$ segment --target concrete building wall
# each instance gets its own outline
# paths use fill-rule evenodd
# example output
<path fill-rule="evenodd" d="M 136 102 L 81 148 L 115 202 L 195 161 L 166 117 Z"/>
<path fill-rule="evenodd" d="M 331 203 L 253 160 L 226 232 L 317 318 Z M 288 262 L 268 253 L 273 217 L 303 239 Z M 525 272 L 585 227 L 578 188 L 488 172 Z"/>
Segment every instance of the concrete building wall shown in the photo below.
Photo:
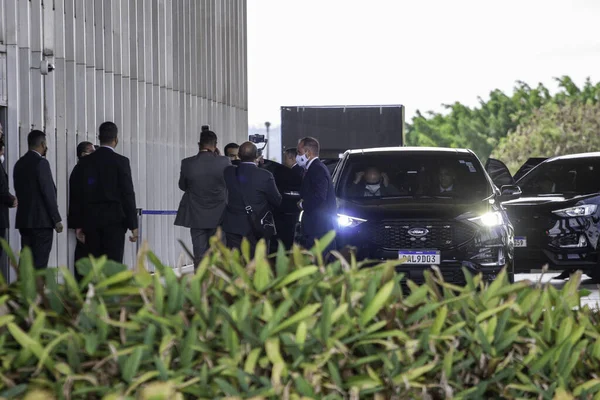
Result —
<path fill-rule="evenodd" d="M 182 194 L 177 185 L 181 158 L 195 154 L 201 125 L 208 124 L 218 134 L 220 149 L 229 141 L 241 142 L 247 135 L 246 0 L 0 0 L 0 116 L 5 127 L 7 168 L 12 191 L 12 166 L 27 150 L 26 136 L 31 129 L 41 129 L 47 133 L 50 148 L 48 156 L 57 187 L 60 212 L 66 224 L 69 173 L 76 163 L 76 144 L 85 140 L 97 143 L 97 127 L 104 121 L 112 119 L 120 128 L 118 152 L 130 158 L 138 207 L 153 210 L 176 210 Z M 189 242 L 189 231 L 173 227 L 173 216 L 143 216 L 143 235 L 160 258 L 174 265 L 180 260 L 181 251 L 177 238 Z M 71 265 L 75 243 L 74 234 L 70 232 L 56 235 L 50 261 L 51 265 Z M 18 250 L 20 239 L 17 232 L 12 228 L 9 235 L 12 248 Z M 53 64 L 56 70 L 43 76 L 41 65 L 43 59 Z M 134 244 L 127 244 L 125 262 L 131 264 L 135 251 Z M 11 210 L 11 222 L 14 226 L 15 210 Z"/>

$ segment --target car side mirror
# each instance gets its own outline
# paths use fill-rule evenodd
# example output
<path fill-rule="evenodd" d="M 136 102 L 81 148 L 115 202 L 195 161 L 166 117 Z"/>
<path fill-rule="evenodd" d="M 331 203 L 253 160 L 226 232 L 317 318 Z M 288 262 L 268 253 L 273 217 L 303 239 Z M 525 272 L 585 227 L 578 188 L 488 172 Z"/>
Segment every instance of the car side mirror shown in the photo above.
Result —
<path fill-rule="evenodd" d="M 522 192 L 519 186 L 515 185 L 503 185 L 500 190 L 501 195 L 500 193 L 499 200 L 501 202 L 515 199 L 519 198 L 522 194 Z"/>

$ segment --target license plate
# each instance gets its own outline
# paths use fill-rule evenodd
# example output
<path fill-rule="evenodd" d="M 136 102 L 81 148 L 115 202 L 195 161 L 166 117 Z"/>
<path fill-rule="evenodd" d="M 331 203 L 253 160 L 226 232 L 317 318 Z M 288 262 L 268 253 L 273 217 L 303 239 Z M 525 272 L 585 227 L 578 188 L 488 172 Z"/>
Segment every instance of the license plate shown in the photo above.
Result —
<path fill-rule="evenodd" d="M 527 247 L 527 239 L 528 238 L 519 236 L 520 237 L 515 237 L 514 242 L 515 247 Z"/>
<path fill-rule="evenodd" d="M 441 256 L 439 251 L 432 250 L 430 251 L 421 251 L 399 250 L 399 259 L 405 259 L 405 264 L 422 265 L 439 265 L 441 262 Z"/>

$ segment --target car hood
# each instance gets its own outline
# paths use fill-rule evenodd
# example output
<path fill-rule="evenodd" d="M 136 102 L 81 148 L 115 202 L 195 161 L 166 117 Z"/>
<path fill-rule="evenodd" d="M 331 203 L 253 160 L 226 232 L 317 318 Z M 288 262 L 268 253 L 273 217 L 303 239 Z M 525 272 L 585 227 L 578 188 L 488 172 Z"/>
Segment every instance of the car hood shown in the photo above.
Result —
<path fill-rule="evenodd" d="M 573 206 L 582 201 L 584 201 L 590 198 L 598 196 L 598 194 L 576 195 L 578 194 L 567 194 L 563 195 L 555 195 L 551 196 L 547 195 L 535 196 L 525 196 L 518 199 L 512 200 L 502 203 L 508 209 L 519 207 L 534 207 L 539 206 L 552 209 Z"/>
<path fill-rule="evenodd" d="M 338 198 L 338 213 L 345 215 L 369 220 L 370 219 L 453 219 L 461 216 L 465 218 L 480 215 L 491 210 L 493 206 L 488 200 L 484 200 L 473 203 L 453 203 L 447 199 L 432 200 L 430 199 L 399 199 L 347 200 Z"/>

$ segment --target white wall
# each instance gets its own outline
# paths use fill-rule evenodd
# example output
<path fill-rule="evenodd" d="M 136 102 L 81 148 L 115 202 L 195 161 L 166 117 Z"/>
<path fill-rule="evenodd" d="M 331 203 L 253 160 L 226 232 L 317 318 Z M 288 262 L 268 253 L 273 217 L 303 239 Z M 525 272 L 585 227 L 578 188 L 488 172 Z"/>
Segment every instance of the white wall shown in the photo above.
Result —
<path fill-rule="evenodd" d="M 76 144 L 84 140 L 96 142 L 97 128 L 104 120 L 113 120 L 120 128 L 120 141 L 117 151 L 131 159 L 138 208 L 176 210 L 181 196 L 177 183 L 181 159 L 196 153 L 200 126 L 207 123 L 218 134 L 220 146 L 232 141 L 241 142 L 247 137 L 246 0 L 59 0 L 47 1 L 35 0 L 0 0 L 0 54 L 0 74 L 6 69 L 7 107 L 7 162 L 12 189 L 12 166 L 27 149 L 26 136 L 32 128 L 45 130 L 50 148 L 48 155 L 57 186 L 60 212 L 66 222 L 69 174 L 76 162 Z M 144 217 L 143 234 L 162 261 L 175 264 L 181 253 L 177 239 L 182 238 L 189 242 L 189 231 L 173 227 L 174 217 L 153 217 Z M 50 265 L 66 265 L 72 261 L 75 241 L 72 232 L 56 235 L 50 261 Z M 40 63 L 44 57 L 54 64 L 57 69 L 44 77 L 40 72 Z M 9 235 L 12 247 L 17 251 L 20 239 L 14 228 Z M 135 246 L 127 244 L 125 262 L 132 263 Z M 14 210 L 10 216 L 14 226 Z"/>

